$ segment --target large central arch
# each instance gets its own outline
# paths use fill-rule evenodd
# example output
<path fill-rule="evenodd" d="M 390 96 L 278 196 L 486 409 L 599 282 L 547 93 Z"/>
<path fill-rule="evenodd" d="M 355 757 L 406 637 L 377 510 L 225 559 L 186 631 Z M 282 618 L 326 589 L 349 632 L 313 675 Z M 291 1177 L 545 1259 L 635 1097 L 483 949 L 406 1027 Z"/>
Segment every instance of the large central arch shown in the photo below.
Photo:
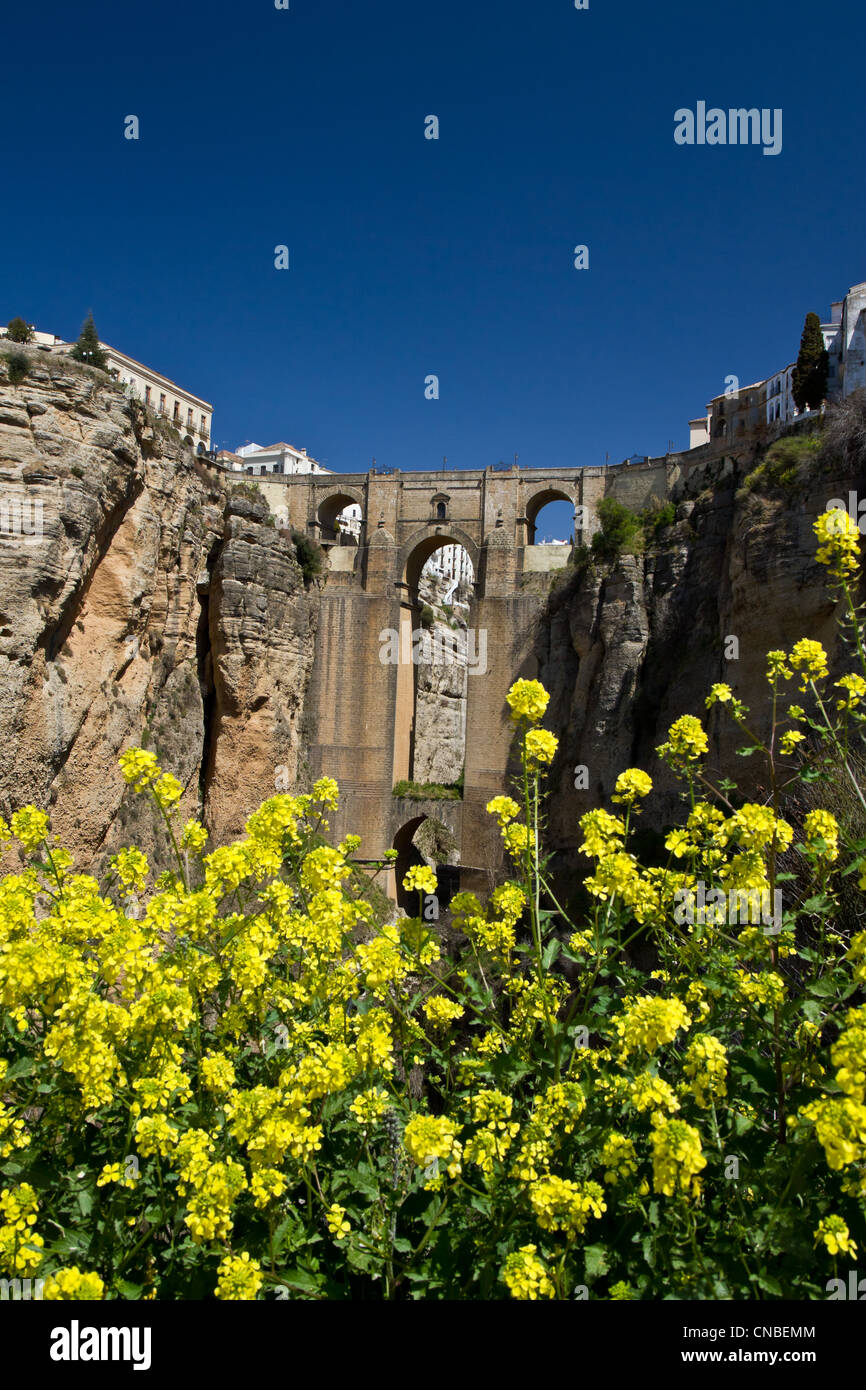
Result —
<path fill-rule="evenodd" d="M 461 527 L 431 522 L 413 533 L 398 553 L 395 580 L 399 593 L 400 654 L 413 650 L 413 634 L 421 622 L 421 605 L 419 599 L 419 585 L 424 565 L 438 549 L 451 545 L 462 546 L 468 555 L 472 565 L 476 597 L 478 593 L 479 545 Z M 397 675 L 394 728 L 393 767 L 394 782 L 413 779 L 415 775 L 415 755 L 418 707 L 418 667 L 414 661 L 407 663 L 401 657 Z"/>
<path fill-rule="evenodd" d="M 431 524 L 416 531 L 403 546 L 399 556 L 397 580 L 407 586 L 411 593 L 416 592 L 422 569 L 429 558 L 439 548 L 452 544 L 461 546 L 466 550 L 472 564 L 477 589 L 479 581 L 479 570 L 480 550 L 475 540 L 461 528 L 452 524 Z"/>

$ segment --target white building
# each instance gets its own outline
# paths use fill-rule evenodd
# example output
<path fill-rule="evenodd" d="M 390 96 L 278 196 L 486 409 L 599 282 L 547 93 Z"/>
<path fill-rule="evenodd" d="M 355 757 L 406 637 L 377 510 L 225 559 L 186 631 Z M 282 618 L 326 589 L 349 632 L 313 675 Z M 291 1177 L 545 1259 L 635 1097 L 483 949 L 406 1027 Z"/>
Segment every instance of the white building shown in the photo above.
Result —
<path fill-rule="evenodd" d="M 32 343 L 42 348 L 49 348 L 63 345 L 64 341 L 55 335 L 37 331 L 31 324 Z M 7 327 L 3 325 L 0 329 L 0 337 L 7 337 Z"/>
<path fill-rule="evenodd" d="M 272 445 L 264 447 L 254 443 L 238 448 L 234 453 L 245 461 L 241 467 L 247 475 L 281 474 L 328 474 L 333 472 L 308 456 L 306 449 L 298 449 L 282 441 Z M 234 464 L 235 471 L 239 471 L 238 466 Z"/>
<path fill-rule="evenodd" d="M 424 568 L 440 577 L 471 585 L 475 577 L 471 560 L 465 549 L 457 544 L 448 544 L 439 548 L 431 555 Z"/>
<path fill-rule="evenodd" d="M 140 400 L 155 413 L 167 419 L 202 454 L 208 446 L 211 435 L 213 408 L 209 402 L 192 394 L 166 377 L 107 344 L 99 343 L 108 360 L 108 369 L 133 396 Z"/>
<path fill-rule="evenodd" d="M 202 454 L 208 446 L 211 435 L 213 408 L 212 404 L 186 390 L 170 379 L 105 343 L 99 343 L 106 356 L 108 372 L 133 396 L 140 400 L 156 413 L 167 418 Z M 74 345 L 57 336 L 31 329 L 33 345 L 46 350 L 68 352 Z M 4 326 L 0 331 L 0 338 L 8 335 Z"/>
<path fill-rule="evenodd" d="M 829 357 L 828 399 L 843 398 L 866 386 L 866 281 L 852 287 L 844 300 L 831 304 L 831 322 L 820 325 Z"/>

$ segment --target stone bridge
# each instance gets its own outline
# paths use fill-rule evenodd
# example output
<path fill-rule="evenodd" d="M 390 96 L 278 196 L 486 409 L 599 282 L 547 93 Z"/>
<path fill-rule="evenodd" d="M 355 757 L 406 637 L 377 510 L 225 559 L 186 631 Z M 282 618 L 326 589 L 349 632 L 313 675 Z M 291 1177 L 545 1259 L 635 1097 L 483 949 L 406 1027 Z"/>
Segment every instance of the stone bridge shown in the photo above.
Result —
<path fill-rule="evenodd" d="M 308 705 L 311 713 L 304 740 L 311 776 L 334 775 L 341 787 L 340 812 L 332 818 L 332 830 L 340 837 L 351 832 L 362 836 L 360 857 L 373 859 L 394 846 L 404 855 L 410 827 L 430 815 L 446 826 L 457 842 L 461 886 L 485 891 L 499 859 L 499 837 L 483 807 L 504 785 L 513 733 L 504 696 L 515 679 L 535 675 L 531 636 L 546 587 L 525 578 L 566 564 L 571 547 L 535 544 L 535 518 L 546 503 L 565 500 L 575 508 L 575 544 L 586 543 L 595 529 L 598 502 L 610 494 L 637 510 L 667 495 L 696 459 L 684 454 L 605 468 L 542 469 L 488 468 L 482 471 L 391 472 L 255 477 L 275 514 L 285 523 L 319 541 L 328 551 L 329 572 L 321 597 L 321 611 Z M 419 627 L 418 581 L 424 564 L 438 547 L 457 543 L 467 550 L 475 575 L 468 629 L 486 640 L 486 669 L 469 670 L 467 690 L 464 790 L 462 801 L 419 802 L 392 795 L 396 782 L 411 778 L 415 700 L 415 668 L 411 659 L 411 632 Z M 352 502 L 360 507 L 362 520 L 358 541 L 336 532 L 337 515 Z M 387 886 L 391 897 L 397 896 L 393 872 Z"/>

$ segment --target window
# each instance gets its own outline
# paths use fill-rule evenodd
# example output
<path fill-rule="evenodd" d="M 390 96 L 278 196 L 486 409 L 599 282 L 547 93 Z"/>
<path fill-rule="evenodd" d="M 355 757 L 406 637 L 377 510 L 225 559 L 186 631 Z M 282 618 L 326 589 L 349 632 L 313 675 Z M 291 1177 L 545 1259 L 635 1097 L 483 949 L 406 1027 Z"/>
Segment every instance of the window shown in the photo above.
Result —
<path fill-rule="evenodd" d="M 443 502 L 439 502 L 437 505 L 437 519 L 446 519 L 446 504 Z"/>
<path fill-rule="evenodd" d="M 180 407 L 179 402 L 175 401 L 174 406 L 173 416 L 174 420 L 179 422 L 180 418 Z"/>
<path fill-rule="evenodd" d="M 190 430 L 193 426 L 193 412 L 192 408 L 187 408 L 187 425 Z"/>
<path fill-rule="evenodd" d="M 166 411 L 166 395 L 163 393 L 161 393 L 159 399 L 159 412 L 164 415 Z"/>
<path fill-rule="evenodd" d="M 200 434 L 205 435 L 207 431 L 206 416 L 203 414 L 201 414 L 200 419 Z"/>
<path fill-rule="evenodd" d="M 147 384 L 145 387 L 145 402 L 148 407 L 151 403 L 151 387 Z"/>

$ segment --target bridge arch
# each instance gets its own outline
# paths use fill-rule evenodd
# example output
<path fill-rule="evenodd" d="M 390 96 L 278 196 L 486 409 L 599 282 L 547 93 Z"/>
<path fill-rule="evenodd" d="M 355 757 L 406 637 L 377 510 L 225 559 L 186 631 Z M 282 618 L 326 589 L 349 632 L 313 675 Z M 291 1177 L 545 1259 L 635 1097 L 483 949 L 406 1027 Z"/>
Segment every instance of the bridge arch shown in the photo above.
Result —
<path fill-rule="evenodd" d="M 437 549 L 451 544 L 462 546 L 469 556 L 472 565 L 476 584 L 478 580 L 480 549 L 476 541 L 460 527 L 454 525 L 438 526 L 429 525 L 416 531 L 403 546 L 399 556 L 397 579 L 407 585 L 411 593 L 416 590 L 425 563 Z"/>
<path fill-rule="evenodd" d="M 454 843 L 454 838 L 445 822 L 426 811 L 410 818 L 397 830 L 393 840 L 393 847 L 399 854 L 394 866 L 394 895 L 401 911 L 412 916 L 418 915 L 418 892 L 414 890 L 408 894 L 403 887 L 403 878 L 410 867 L 426 865 L 427 860 L 415 842 L 419 833 L 425 825 L 430 825 L 435 837 L 440 833 L 446 842 L 450 839 Z M 436 895 L 441 908 L 446 909 L 454 893 L 459 890 L 460 872 L 452 854 L 446 859 L 434 861 L 433 867 L 437 877 Z"/>
<path fill-rule="evenodd" d="M 528 499 L 525 506 L 525 513 L 527 524 L 527 543 L 531 545 L 536 543 L 536 525 L 538 516 L 541 510 L 552 502 L 565 502 L 570 504 L 573 510 L 576 504 L 574 494 L 554 485 L 542 488 Z"/>
<path fill-rule="evenodd" d="M 316 500 L 316 518 L 321 539 L 327 541 L 337 540 L 336 522 L 338 518 L 345 508 L 354 504 L 360 506 L 362 525 L 364 518 L 364 498 L 357 489 L 336 486 L 329 489 L 323 494 L 318 494 Z"/>

